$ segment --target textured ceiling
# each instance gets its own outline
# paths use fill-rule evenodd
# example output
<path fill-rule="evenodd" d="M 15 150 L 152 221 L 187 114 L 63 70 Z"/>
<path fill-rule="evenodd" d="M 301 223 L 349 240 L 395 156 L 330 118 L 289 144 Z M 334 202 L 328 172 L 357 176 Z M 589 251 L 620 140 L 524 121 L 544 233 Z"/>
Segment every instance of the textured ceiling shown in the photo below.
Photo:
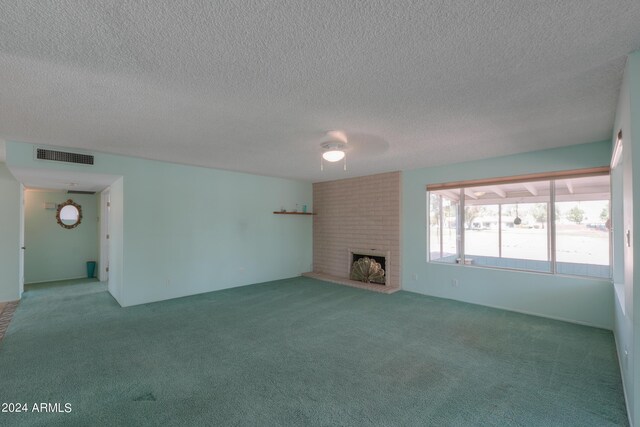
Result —
<path fill-rule="evenodd" d="M 640 1 L 543 0 L 539 1 L 316 1 L 106 1 L 0 1 L 0 138 L 84 149 L 314 181 L 434 165 L 609 139 L 626 54 L 640 47 Z M 349 137 L 348 171 L 333 163 L 320 172 L 320 142 L 325 131 L 343 129 Z"/>

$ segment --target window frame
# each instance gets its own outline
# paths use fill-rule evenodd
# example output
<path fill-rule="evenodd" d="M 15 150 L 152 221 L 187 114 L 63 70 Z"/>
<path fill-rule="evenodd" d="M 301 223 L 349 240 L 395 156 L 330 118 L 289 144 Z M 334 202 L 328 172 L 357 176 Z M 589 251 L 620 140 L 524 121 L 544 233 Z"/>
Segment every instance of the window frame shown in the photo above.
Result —
<path fill-rule="evenodd" d="M 427 228 L 427 248 L 426 263 L 457 265 L 468 267 L 484 268 L 513 271 L 584 278 L 598 280 L 612 280 L 613 270 L 613 227 L 608 228 L 608 263 L 609 273 L 608 277 L 589 275 L 558 273 L 557 262 L 556 195 L 556 180 L 608 175 L 611 180 L 611 168 L 607 166 L 600 167 L 544 173 L 529 174 L 509 177 L 492 178 L 427 185 L 425 193 L 428 219 L 430 214 L 431 193 L 442 190 L 457 191 L 459 199 L 457 203 L 458 210 L 457 237 L 457 249 L 456 262 L 452 263 L 439 261 L 443 257 L 441 249 L 439 258 L 431 259 L 431 229 L 429 221 Z M 549 271 L 545 271 L 486 265 L 466 264 L 464 220 L 465 216 L 465 188 L 505 184 L 547 181 L 549 188 L 549 199 L 547 211 L 547 233 L 548 257 L 550 265 Z M 498 203 L 498 224 L 499 258 L 502 258 L 502 203 Z M 609 220 L 611 225 L 611 201 L 612 194 L 609 181 L 608 201 L 609 205 Z M 442 200 L 440 200 L 440 209 L 442 214 Z M 442 236 L 440 237 L 440 245 L 442 250 Z"/>

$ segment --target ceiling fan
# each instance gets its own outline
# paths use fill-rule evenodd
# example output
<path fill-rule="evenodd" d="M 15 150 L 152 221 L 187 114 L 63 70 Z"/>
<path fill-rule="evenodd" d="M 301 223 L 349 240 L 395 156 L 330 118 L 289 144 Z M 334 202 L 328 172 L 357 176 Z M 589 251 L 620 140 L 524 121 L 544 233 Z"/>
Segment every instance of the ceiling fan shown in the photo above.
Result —
<path fill-rule="evenodd" d="M 331 162 L 337 162 L 344 159 L 343 167 L 346 172 L 346 152 L 348 140 L 344 131 L 333 130 L 327 132 L 325 136 L 324 141 L 320 144 L 323 151 L 321 159 L 321 170 L 324 170 L 324 160 Z"/>

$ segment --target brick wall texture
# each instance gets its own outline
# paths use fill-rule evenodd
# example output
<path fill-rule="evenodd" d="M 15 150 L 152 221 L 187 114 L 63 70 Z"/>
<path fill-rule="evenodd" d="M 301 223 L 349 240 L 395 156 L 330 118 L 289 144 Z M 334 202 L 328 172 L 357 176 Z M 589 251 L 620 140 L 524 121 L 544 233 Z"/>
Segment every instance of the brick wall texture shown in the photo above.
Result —
<path fill-rule="evenodd" d="M 401 172 L 393 172 L 368 176 L 313 184 L 313 203 L 314 211 L 317 215 L 313 217 L 313 271 L 348 279 L 349 271 L 348 248 L 375 249 L 382 252 L 390 251 L 390 269 L 386 270 L 388 286 L 401 287 L 400 263 L 401 259 L 400 246 L 401 224 Z"/>

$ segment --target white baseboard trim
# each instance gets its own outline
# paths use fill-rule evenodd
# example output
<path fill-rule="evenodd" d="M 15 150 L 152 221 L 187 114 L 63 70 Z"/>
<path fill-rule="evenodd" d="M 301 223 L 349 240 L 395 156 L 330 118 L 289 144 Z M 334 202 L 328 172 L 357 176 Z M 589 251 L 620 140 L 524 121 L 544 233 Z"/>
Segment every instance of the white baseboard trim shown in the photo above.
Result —
<path fill-rule="evenodd" d="M 64 278 L 47 280 L 31 282 L 25 283 L 25 285 L 30 285 L 35 284 L 46 283 L 64 281 L 70 280 L 85 279 L 91 279 L 84 276 L 77 276 L 79 277 Z M 93 278 L 96 279 L 97 281 L 97 278 Z"/>

